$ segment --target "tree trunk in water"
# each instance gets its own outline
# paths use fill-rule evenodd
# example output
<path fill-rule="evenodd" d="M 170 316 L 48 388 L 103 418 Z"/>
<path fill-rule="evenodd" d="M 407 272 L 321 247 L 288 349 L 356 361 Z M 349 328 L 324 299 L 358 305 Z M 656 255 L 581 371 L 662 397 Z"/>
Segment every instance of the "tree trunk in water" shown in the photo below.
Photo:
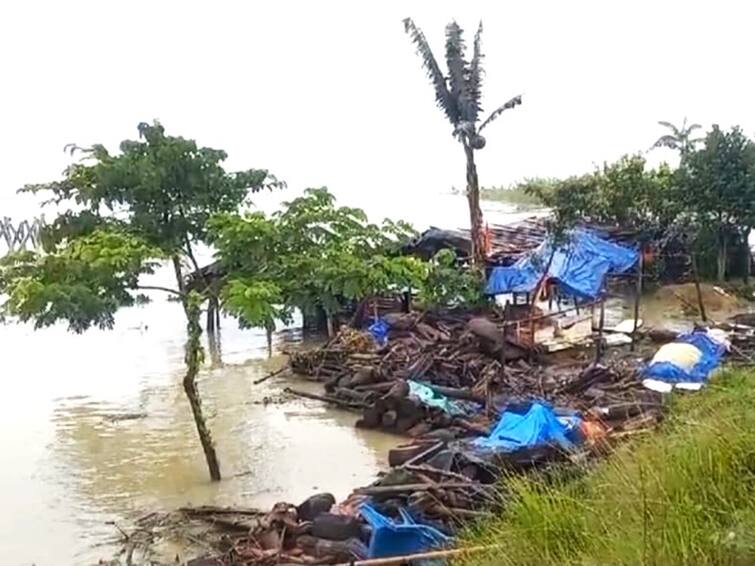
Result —
<path fill-rule="evenodd" d="M 221 478 L 220 468 L 211 434 L 203 414 L 201 400 L 196 382 L 196 378 L 199 371 L 202 356 L 200 340 L 201 333 L 200 316 L 200 309 L 198 304 L 194 304 L 190 299 L 186 299 L 185 306 L 187 318 L 187 338 L 185 357 L 187 371 L 183 381 L 184 389 L 189 401 L 200 440 L 205 456 L 211 479 L 218 482 Z"/>
<path fill-rule="evenodd" d="M 190 296 L 182 295 L 182 303 L 187 320 L 187 341 L 185 347 L 185 362 L 187 371 L 183 381 L 183 386 L 191 407 L 196 427 L 205 456 L 211 479 L 218 482 L 221 478 L 220 468 L 211 434 L 204 418 L 199 392 L 196 383 L 196 379 L 202 360 L 202 349 L 200 340 L 202 331 L 200 321 L 201 313 L 199 297 L 194 292 Z M 178 287 L 184 294 L 185 289 L 179 255 L 172 255 L 172 260 Z"/>
<path fill-rule="evenodd" d="M 725 280 L 727 259 L 727 240 L 725 234 L 719 230 L 718 254 L 717 259 L 717 281 L 722 282 Z"/>
<path fill-rule="evenodd" d="M 470 217 L 471 253 L 473 265 L 482 272 L 484 270 L 486 259 L 486 252 L 483 231 L 483 218 L 479 203 L 480 199 L 478 178 L 474 158 L 474 149 L 464 141 L 464 147 L 466 158 L 466 165 L 467 195 Z"/>
<path fill-rule="evenodd" d="M 210 354 L 210 358 L 213 366 L 217 367 L 222 365 L 221 341 L 220 336 L 219 313 L 219 303 L 217 297 L 211 296 L 208 301 L 206 329 L 207 329 L 208 347 Z"/>

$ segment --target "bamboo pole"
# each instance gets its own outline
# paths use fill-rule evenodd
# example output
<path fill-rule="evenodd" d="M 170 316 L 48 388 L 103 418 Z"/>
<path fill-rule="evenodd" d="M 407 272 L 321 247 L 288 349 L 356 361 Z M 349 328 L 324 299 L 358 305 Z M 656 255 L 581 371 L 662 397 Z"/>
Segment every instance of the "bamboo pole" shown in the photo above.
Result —
<path fill-rule="evenodd" d="M 700 285 L 699 277 L 698 273 L 696 256 L 694 252 L 690 253 L 691 260 L 691 264 L 696 291 L 699 309 L 701 314 L 702 322 L 707 322 L 707 317 Z"/>
<path fill-rule="evenodd" d="M 600 303 L 599 325 L 598 328 L 598 335 L 596 343 L 596 354 L 595 363 L 598 364 L 601 359 L 603 347 L 603 336 L 605 316 L 605 296 Z"/>
<path fill-rule="evenodd" d="M 634 351 L 636 347 L 636 341 L 641 297 L 643 285 L 644 257 L 644 247 L 640 246 L 640 253 L 638 263 L 638 272 L 635 291 L 634 314 L 633 330 L 631 336 L 632 340 L 630 350 Z"/>
<path fill-rule="evenodd" d="M 338 564 L 335 566 L 398 566 L 421 560 L 445 559 L 481 553 L 488 551 L 503 549 L 504 544 L 489 545 L 434 551 L 394 557 L 369 559 Z"/>

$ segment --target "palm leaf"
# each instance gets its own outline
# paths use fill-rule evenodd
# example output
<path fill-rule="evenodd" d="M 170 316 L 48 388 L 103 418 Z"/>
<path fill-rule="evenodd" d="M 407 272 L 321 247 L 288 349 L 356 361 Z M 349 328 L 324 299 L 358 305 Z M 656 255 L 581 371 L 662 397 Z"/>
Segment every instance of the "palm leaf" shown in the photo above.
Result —
<path fill-rule="evenodd" d="M 490 123 L 500 116 L 505 110 L 512 109 L 518 105 L 522 103 L 522 95 L 517 95 L 499 107 L 495 109 L 481 125 L 477 131 L 480 132 Z"/>
<path fill-rule="evenodd" d="M 405 18 L 403 22 L 406 33 L 410 35 L 412 42 L 415 44 L 417 51 L 421 58 L 428 77 L 431 81 L 435 89 L 436 101 L 437 105 L 443 110 L 452 124 L 457 125 L 459 118 L 458 109 L 449 92 L 445 78 L 435 58 L 423 32 L 416 26 L 411 18 Z"/>
<path fill-rule="evenodd" d="M 473 49 L 473 56 L 468 68 L 468 74 L 466 82 L 466 94 L 467 98 L 470 102 L 471 108 L 470 114 L 464 116 L 465 119 L 472 122 L 476 122 L 479 114 L 482 110 L 481 101 L 482 76 L 483 72 L 482 65 L 481 41 L 482 25 L 481 20 L 474 38 Z"/>

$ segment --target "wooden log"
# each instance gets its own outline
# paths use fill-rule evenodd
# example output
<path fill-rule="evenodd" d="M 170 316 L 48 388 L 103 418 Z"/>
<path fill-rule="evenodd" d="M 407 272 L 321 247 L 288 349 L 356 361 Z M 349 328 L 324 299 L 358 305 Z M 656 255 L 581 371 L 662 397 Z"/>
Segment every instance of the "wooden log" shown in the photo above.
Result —
<path fill-rule="evenodd" d="M 396 424 L 398 417 L 396 410 L 389 410 L 384 413 L 381 418 L 381 424 L 383 428 L 389 429 L 393 428 Z"/>
<path fill-rule="evenodd" d="M 289 388 L 285 388 L 284 392 L 289 394 L 308 399 L 321 401 L 335 405 L 341 408 L 353 411 L 362 409 L 367 407 L 365 403 L 360 404 L 355 402 L 346 402 L 331 396 L 319 395 L 307 392 L 296 390 Z"/>
<path fill-rule="evenodd" d="M 424 383 L 429 387 L 436 392 L 450 398 L 471 401 L 482 403 L 486 402 L 484 396 L 476 394 L 470 389 L 448 387 L 436 385 L 431 383 Z"/>
<path fill-rule="evenodd" d="M 474 482 L 468 482 L 447 482 L 434 484 L 426 483 L 418 483 L 394 485 L 382 486 L 369 486 L 356 489 L 354 493 L 361 495 L 377 496 L 396 495 L 415 492 L 427 491 L 437 489 L 458 489 L 469 488 L 479 486 Z"/>

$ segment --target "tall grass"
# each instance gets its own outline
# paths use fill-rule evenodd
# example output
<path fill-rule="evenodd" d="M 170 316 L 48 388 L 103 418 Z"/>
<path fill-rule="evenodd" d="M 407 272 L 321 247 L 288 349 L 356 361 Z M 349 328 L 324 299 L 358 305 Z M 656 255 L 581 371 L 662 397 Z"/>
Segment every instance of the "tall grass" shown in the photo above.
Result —
<path fill-rule="evenodd" d="M 540 482 L 530 479 L 508 478 L 506 490 L 512 494 L 511 502 L 503 514 L 472 529 L 466 534 L 470 544 L 503 544 L 503 548 L 488 555 L 471 557 L 465 564 L 506 565 L 633 565 L 638 564 L 755 565 L 755 373 L 731 371 L 719 376 L 702 392 L 676 399 L 666 422 L 659 431 L 625 445 L 579 478 Z"/>

